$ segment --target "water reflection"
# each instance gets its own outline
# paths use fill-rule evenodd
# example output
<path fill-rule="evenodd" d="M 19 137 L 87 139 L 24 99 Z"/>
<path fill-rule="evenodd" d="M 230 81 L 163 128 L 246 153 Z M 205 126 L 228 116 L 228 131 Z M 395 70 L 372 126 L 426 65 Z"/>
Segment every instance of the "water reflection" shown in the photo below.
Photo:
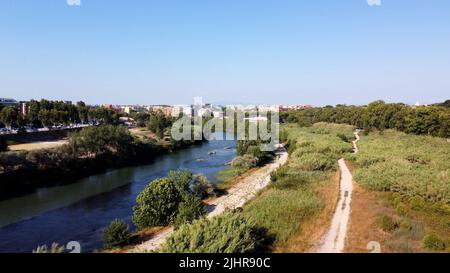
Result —
<path fill-rule="evenodd" d="M 124 219 L 131 223 L 132 206 L 134 205 L 137 194 L 154 178 L 165 176 L 170 169 L 189 169 L 194 173 L 204 173 L 213 183 L 219 170 L 226 168 L 225 163 L 229 162 L 235 155 L 235 149 L 224 149 L 225 146 L 234 147 L 234 141 L 213 141 L 200 146 L 194 147 L 159 157 L 150 164 L 142 166 L 117 169 L 103 174 L 91 176 L 69 185 L 46 188 L 42 188 L 31 194 L 21 197 L 11 199 L 0 202 L 0 252 L 29 252 L 38 245 L 56 243 L 64 244 L 71 240 L 80 241 L 82 245 L 82 251 L 91 251 L 96 248 L 100 248 L 102 243 L 101 230 L 115 218 Z M 207 155 L 210 150 L 215 150 L 217 154 Z M 196 161 L 201 157 L 204 161 Z"/>

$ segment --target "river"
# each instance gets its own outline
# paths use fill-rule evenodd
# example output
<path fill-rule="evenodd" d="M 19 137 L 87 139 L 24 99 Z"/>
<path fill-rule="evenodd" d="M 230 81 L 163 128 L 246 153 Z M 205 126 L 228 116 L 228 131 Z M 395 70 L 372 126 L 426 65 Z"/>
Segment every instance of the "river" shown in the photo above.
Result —
<path fill-rule="evenodd" d="M 146 165 L 116 169 L 97 175 L 84 178 L 74 183 L 62 186 L 41 188 L 32 193 L 25 196 L 5 200 L 0 202 L 0 252 L 30 252 L 38 246 L 44 244 L 51 245 L 52 241 L 64 245 L 71 240 L 80 242 L 82 252 L 90 252 L 102 249 L 102 230 L 115 218 L 123 219 L 131 225 L 132 208 L 135 204 L 136 197 L 151 180 L 166 175 L 168 171 L 175 169 L 188 169 L 193 173 L 204 173 L 212 183 L 218 183 L 215 178 L 220 170 L 227 168 L 225 164 L 235 158 L 235 141 L 211 141 L 198 146 L 192 147 L 157 157 L 152 163 Z M 216 151 L 215 155 L 209 155 L 208 151 Z"/>

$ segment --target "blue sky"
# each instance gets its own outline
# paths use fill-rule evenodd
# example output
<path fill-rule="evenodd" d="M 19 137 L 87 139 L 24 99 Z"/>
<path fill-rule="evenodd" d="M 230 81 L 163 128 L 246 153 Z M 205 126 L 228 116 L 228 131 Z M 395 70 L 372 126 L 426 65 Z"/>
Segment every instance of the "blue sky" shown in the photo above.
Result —
<path fill-rule="evenodd" d="M 207 102 L 236 102 L 266 104 L 363 104 L 376 100 L 430 103 L 450 99 L 450 0 L 382 0 L 382 5 L 377 7 L 370 6 L 363 0 L 116 0 L 81 0 L 81 6 L 68 6 L 65 0 L 0 0 L 0 96 L 21 99 L 39 98 L 81 100 L 92 103 L 135 104 L 166 104 L 192 103 L 195 96 L 202 96 Z"/>

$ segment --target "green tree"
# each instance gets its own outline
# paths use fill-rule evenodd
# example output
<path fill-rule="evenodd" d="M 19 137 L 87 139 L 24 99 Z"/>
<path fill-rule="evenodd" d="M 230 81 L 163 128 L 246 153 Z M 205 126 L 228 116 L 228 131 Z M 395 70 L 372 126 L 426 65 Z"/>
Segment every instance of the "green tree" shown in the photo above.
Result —
<path fill-rule="evenodd" d="M 7 127 L 11 127 L 12 124 L 17 121 L 18 116 L 18 112 L 16 108 L 8 106 L 3 108 L 0 113 L 0 121 L 4 123 Z"/>
<path fill-rule="evenodd" d="M 71 147 L 73 154 L 84 156 L 94 156 L 107 153 L 119 154 L 126 153 L 128 148 L 133 144 L 133 138 L 129 132 L 124 126 L 103 125 L 101 126 L 94 126 L 85 128 L 79 132 L 72 134 L 69 138 L 69 147 Z"/>
<path fill-rule="evenodd" d="M 88 119 L 89 109 L 83 101 L 78 101 L 76 105 L 76 109 L 78 113 L 78 118 L 79 116 L 80 121 L 84 123 L 88 121 Z"/>
<path fill-rule="evenodd" d="M 47 126 L 48 127 L 53 125 L 53 117 L 51 111 L 46 109 L 41 109 L 38 114 L 38 118 L 40 122 L 43 126 Z"/>
<path fill-rule="evenodd" d="M 133 209 L 134 213 L 133 220 L 138 229 L 154 226 L 164 226 L 173 223 L 177 213 L 179 204 L 182 200 L 182 196 L 174 182 L 167 178 L 160 178 L 152 181 L 137 197 L 137 204 Z"/>

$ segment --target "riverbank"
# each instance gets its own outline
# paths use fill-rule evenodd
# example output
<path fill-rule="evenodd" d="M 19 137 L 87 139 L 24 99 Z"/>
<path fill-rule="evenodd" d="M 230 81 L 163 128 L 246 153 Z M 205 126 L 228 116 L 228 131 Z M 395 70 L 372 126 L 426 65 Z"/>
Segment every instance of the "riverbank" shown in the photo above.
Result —
<path fill-rule="evenodd" d="M 270 182 L 270 175 L 277 169 L 286 163 L 288 158 L 288 153 L 281 145 L 276 152 L 276 159 L 272 162 L 262 167 L 255 170 L 249 170 L 250 174 L 246 174 L 236 179 L 232 185 L 231 184 L 225 195 L 207 200 L 206 202 L 208 206 L 208 218 L 221 214 L 226 211 L 242 207 L 247 202 L 256 196 L 260 190 L 267 186 Z M 145 241 L 133 247 L 128 247 L 121 251 L 136 252 L 146 252 L 157 251 L 166 238 L 173 233 L 173 228 L 167 227 L 153 232 L 151 239 Z M 141 233 L 146 235 L 146 232 Z"/>
<path fill-rule="evenodd" d="M 79 241 L 83 252 L 90 253 L 102 250 L 103 241 L 102 230 L 116 218 L 126 221 L 129 225 L 133 227 L 132 216 L 133 212 L 132 208 L 136 203 L 136 197 L 152 180 L 166 176 L 169 171 L 176 169 L 188 169 L 194 174 L 203 173 L 212 184 L 220 183 L 216 179 L 219 171 L 229 167 L 225 164 L 236 156 L 235 149 L 225 149 L 235 146 L 235 141 L 217 141 L 213 140 L 171 152 L 163 153 L 147 164 L 113 169 L 109 169 L 105 172 L 80 179 L 73 183 L 56 186 L 40 188 L 27 195 L 16 198 L 0 201 L 0 213 L 2 220 L 0 224 L 0 252 L 30 252 L 38 246 L 45 244 L 50 245 L 54 242 L 64 245 L 70 241 Z M 210 150 L 218 151 L 215 155 L 207 155 Z M 197 158 L 205 158 L 200 163 Z"/>
<path fill-rule="evenodd" d="M 38 188 L 68 184 L 72 183 L 84 177 L 105 172 L 109 169 L 130 166 L 135 166 L 151 162 L 158 156 L 176 150 L 203 143 L 203 141 L 194 141 L 173 143 L 169 142 L 162 143 L 151 140 L 134 138 L 124 127 L 118 126 L 88 127 L 79 132 L 70 136 L 67 144 L 52 148 L 26 151 L 12 151 L 0 153 L 0 200 L 21 196 L 31 192 Z M 93 131 L 87 136 L 80 135 L 88 131 Z M 79 135 L 77 142 L 70 140 Z"/>

